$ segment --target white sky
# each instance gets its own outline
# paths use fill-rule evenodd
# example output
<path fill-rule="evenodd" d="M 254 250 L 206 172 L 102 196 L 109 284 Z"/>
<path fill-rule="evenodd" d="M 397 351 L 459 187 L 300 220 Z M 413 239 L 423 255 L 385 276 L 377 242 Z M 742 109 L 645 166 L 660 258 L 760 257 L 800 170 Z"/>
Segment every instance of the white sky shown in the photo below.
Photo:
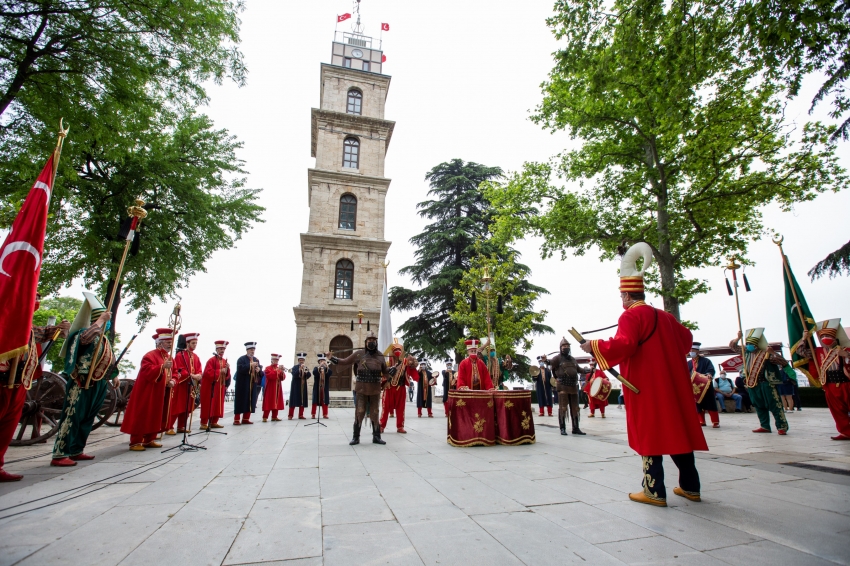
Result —
<path fill-rule="evenodd" d="M 408 242 L 426 223 L 415 214 L 415 204 L 427 198 L 426 172 L 438 163 L 457 158 L 516 171 L 524 161 L 546 159 L 573 144 L 565 134 L 549 135 L 528 120 L 529 113 L 541 100 L 539 85 L 547 76 L 557 44 L 543 21 L 551 12 L 552 0 L 523 2 L 433 0 L 426 3 L 364 0 L 361 7 L 367 35 L 379 36 L 381 22 L 389 23 L 392 31 L 384 32 L 385 73 L 392 76 L 385 117 L 397 122 L 386 160 L 386 176 L 393 180 L 387 198 L 386 239 L 393 242 L 389 252 L 389 285 L 410 285 L 396 270 L 413 262 L 413 249 Z M 345 0 L 302 2 L 248 0 L 242 19 L 242 48 L 249 71 L 247 87 L 210 85 L 211 105 L 202 110 L 246 144 L 240 155 L 250 173 L 248 187 L 264 189 L 259 202 L 266 207 L 265 222 L 252 229 L 235 249 L 217 252 L 207 264 L 208 272 L 193 276 L 189 287 L 178 292 L 183 298 L 184 330 L 201 332 L 198 354 L 206 361 L 217 338 L 231 341 L 228 356 L 232 361 L 244 353 L 243 342 L 258 340 L 257 355 L 265 365 L 271 352 L 280 353 L 289 366 L 296 350 L 293 307 L 299 303 L 302 272 L 299 234 L 307 230 L 307 171 L 316 161 L 310 157 L 310 109 L 319 105 L 320 63 L 329 61 L 336 15 L 352 10 Z M 600 262 L 595 252 L 580 258 L 540 260 L 538 240 L 527 240 L 517 246 L 532 271 L 532 281 L 552 292 L 537 303 L 557 335 L 536 339 L 532 355 L 553 351 L 571 325 L 582 331 L 614 324 L 621 311 L 616 262 Z M 846 242 L 850 191 L 822 196 L 785 214 L 772 207 L 766 211 L 765 224 L 785 235 L 785 249 L 815 317 L 850 319 L 847 277 L 810 283 L 804 273 L 820 259 Z M 746 271 L 753 290 L 742 297 L 744 327 L 765 326 L 767 339 L 787 342 L 780 256 L 776 246 L 766 239 L 752 245 L 749 256 L 757 264 Z M 734 300 L 727 296 L 721 267 L 701 270 L 697 275 L 710 280 L 713 290 L 682 307 L 682 317 L 700 323 L 695 337 L 707 345 L 725 344 L 737 333 Z M 157 326 L 164 326 L 173 304 L 155 306 L 157 315 L 127 355 L 136 365 L 153 344 L 149 337 Z M 787 111 L 789 118 L 805 122 L 809 91 Z M 125 315 L 118 319 L 118 330 L 126 337 L 132 334 L 132 318 Z M 410 313 L 392 313 L 396 329 Z M 850 167 L 846 142 L 842 147 L 844 167 Z M 341 331 L 350 323 L 341 316 Z M 350 29 L 347 21 L 339 29 Z"/>

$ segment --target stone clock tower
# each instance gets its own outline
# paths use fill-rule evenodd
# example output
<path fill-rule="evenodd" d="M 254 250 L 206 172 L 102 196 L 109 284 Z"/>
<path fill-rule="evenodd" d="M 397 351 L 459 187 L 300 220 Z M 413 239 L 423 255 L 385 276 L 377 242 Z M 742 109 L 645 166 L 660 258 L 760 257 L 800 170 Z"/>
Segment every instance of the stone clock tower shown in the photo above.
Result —
<path fill-rule="evenodd" d="M 390 77 L 382 73 L 382 53 L 379 41 L 356 32 L 337 32 L 332 46 L 331 64 L 321 64 L 320 108 L 312 108 L 311 155 L 316 159 L 315 168 L 308 170 L 308 202 L 310 209 L 308 230 L 300 236 L 303 267 L 301 298 L 294 310 L 297 329 L 295 351 L 307 351 L 310 368 L 316 365 L 315 353 L 362 347 L 368 320 L 377 334 L 386 258 L 390 243 L 384 239 L 385 201 L 390 182 L 384 175 L 384 161 L 395 123 L 383 118 Z M 335 367 L 329 388 L 332 395 L 351 399 L 351 366 Z M 358 325 L 358 315 L 362 311 L 362 332 Z"/>

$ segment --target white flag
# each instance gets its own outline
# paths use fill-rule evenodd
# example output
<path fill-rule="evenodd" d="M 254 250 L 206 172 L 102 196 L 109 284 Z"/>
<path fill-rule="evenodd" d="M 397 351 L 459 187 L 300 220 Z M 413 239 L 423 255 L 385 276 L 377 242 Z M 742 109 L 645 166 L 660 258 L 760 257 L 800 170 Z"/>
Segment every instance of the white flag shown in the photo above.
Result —
<path fill-rule="evenodd" d="M 388 298 L 387 284 L 385 280 L 383 287 L 378 336 L 378 350 L 385 353 L 392 343 L 392 327 L 390 313 L 390 308 Z"/>

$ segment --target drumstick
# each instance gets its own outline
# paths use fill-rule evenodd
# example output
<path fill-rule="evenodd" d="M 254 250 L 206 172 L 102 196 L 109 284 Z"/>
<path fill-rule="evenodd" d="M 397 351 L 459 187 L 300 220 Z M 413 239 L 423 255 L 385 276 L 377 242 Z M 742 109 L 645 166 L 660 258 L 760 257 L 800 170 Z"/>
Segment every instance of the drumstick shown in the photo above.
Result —
<path fill-rule="evenodd" d="M 616 370 L 612 368 L 605 370 L 611 375 L 620 381 L 623 385 L 627 387 L 637 395 L 640 391 L 633 385 L 629 382 Z M 568 332 L 581 344 L 584 344 L 586 341 L 582 336 L 575 328 L 571 328 Z"/>

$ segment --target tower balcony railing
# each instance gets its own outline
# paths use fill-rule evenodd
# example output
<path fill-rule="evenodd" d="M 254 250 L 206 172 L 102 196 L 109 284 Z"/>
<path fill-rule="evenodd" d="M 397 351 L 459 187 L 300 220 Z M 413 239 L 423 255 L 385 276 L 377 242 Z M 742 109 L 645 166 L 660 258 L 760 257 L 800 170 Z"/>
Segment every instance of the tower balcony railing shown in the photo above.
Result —
<path fill-rule="evenodd" d="M 358 33 L 352 32 L 336 31 L 334 42 L 370 49 L 381 50 L 381 40 L 377 39 Z"/>

